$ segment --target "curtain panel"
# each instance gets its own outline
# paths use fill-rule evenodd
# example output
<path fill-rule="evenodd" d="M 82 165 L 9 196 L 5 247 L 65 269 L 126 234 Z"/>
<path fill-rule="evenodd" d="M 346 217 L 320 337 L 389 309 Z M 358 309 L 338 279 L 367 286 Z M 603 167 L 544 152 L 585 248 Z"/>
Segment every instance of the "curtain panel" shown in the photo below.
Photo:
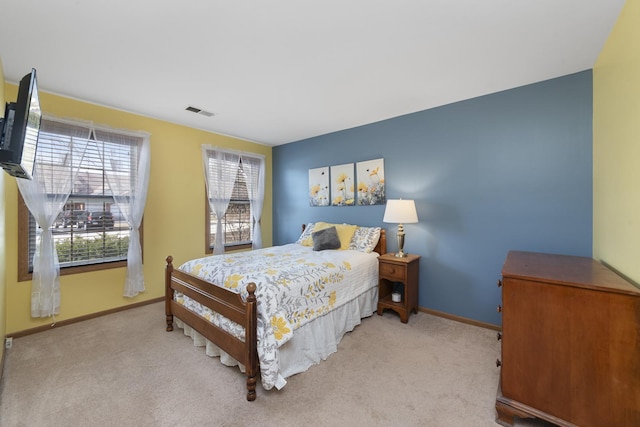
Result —
<path fill-rule="evenodd" d="M 249 155 L 243 154 L 241 160 L 245 177 L 251 208 L 251 212 L 253 220 L 252 249 L 258 249 L 262 248 L 261 227 L 261 218 L 264 200 L 265 172 L 265 161 L 264 157 L 253 157 Z"/>
<path fill-rule="evenodd" d="M 139 230 L 142 222 L 147 196 L 150 166 L 150 138 L 148 133 L 128 133 L 106 129 L 95 128 L 96 140 L 103 142 L 103 148 L 100 152 L 103 166 L 107 179 L 107 183 L 115 201 L 124 217 L 131 231 L 127 255 L 127 270 L 123 295 L 127 297 L 134 297 L 145 290 L 144 281 L 142 251 Z"/>
<path fill-rule="evenodd" d="M 213 254 L 224 254 L 224 229 L 222 226 L 222 220 L 227 210 L 233 190 L 240 162 L 240 157 L 238 153 L 222 151 L 209 146 L 202 146 L 204 172 L 210 210 L 216 214 L 216 231 Z"/>
<path fill-rule="evenodd" d="M 37 244 L 33 259 L 31 303 L 31 317 L 51 317 L 60 312 L 60 266 L 51 228 L 58 215 L 62 210 L 72 190 L 75 178 L 83 159 L 92 129 L 82 122 L 78 124 L 46 116 L 42 118 L 40 134 L 56 135 L 55 137 L 39 139 L 34 169 L 33 180 L 16 179 L 18 188 L 41 233 L 41 237 Z M 59 156 L 61 152 L 67 153 L 64 157 Z"/>

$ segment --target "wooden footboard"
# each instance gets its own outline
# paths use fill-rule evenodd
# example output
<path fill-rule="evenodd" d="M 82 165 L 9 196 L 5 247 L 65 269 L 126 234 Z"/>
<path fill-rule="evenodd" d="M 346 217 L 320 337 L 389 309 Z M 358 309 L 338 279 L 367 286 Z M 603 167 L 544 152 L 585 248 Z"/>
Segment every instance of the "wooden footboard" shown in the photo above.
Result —
<path fill-rule="evenodd" d="M 245 366 L 247 379 L 247 401 L 253 401 L 256 397 L 256 386 L 258 370 L 257 343 L 257 303 L 255 295 L 256 283 L 248 283 L 247 290 L 249 294 L 246 303 L 242 300 L 241 296 L 222 287 L 216 286 L 197 277 L 178 270 L 174 270 L 172 256 L 168 256 L 166 260 L 165 295 L 165 304 L 167 331 L 173 331 L 173 319 L 174 315 L 215 344 Z M 245 331 L 245 341 L 240 340 L 198 315 L 186 309 L 174 300 L 174 291 L 180 292 L 201 304 L 244 327 Z"/>
<path fill-rule="evenodd" d="M 166 330 L 172 332 L 174 315 L 178 318 L 215 344 L 245 366 L 247 379 L 247 400 L 252 401 L 256 398 L 256 385 L 259 366 L 257 351 L 257 302 L 255 294 L 257 284 L 251 283 L 247 284 L 248 297 L 246 303 L 238 294 L 179 270 L 173 269 L 173 256 L 168 256 L 166 260 L 165 279 L 165 294 Z M 185 308 L 174 300 L 174 294 L 177 291 L 244 327 L 245 331 L 245 341 L 240 340 L 198 315 Z M 382 229 L 375 251 L 381 255 L 386 253 L 386 231 Z M 301 227 L 304 232 L 305 225 Z"/>

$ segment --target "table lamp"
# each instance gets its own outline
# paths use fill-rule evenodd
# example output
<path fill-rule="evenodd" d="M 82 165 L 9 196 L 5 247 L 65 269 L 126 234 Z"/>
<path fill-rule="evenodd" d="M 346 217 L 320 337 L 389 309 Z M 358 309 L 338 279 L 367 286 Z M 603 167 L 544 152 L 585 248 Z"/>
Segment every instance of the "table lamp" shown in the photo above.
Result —
<path fill-rule="evenodd" d="M 394 255 L 397 257 L 405 257 L 408 255 L 403 251 L 405 234 L 404 232 L 403 223 L 418 223 L 418 218 L 414 201 L 414 200 L 393 199 L 387 201 L 384 215 L 383 222 L 388 223 L 397 223 L 398 225 L 397 237 L 398 247 L 398 252 Z"/>

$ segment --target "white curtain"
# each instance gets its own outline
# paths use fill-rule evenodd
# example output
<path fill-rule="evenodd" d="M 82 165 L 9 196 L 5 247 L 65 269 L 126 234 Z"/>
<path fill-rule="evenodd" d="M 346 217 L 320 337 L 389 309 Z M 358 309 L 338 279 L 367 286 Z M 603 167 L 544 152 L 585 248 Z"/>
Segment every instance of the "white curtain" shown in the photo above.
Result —
<path fill-rule="evenodd" d="M 63 209 L 75 182 L 75 177 L 81 164 L 90 134 L 90 128 L 80 126 L 61 120 L 47 117 L 42 120 L 33 176 L 33 180 L 17 179 L 17 185 L 26 205 L 33 216 L 39 228 L 40 238 L 37 242 L 33 260 L 31 303 L 31 317 L 49 317 L 59 313 L 60 303 L 60 266 L 51 228 L 58 215 Z M 45 137 L 48 132 L 59 136 L 54 138 Z M 66 156 L 59 155 L 61 149 L 67 152 Z"/>
<path fill-rule="evenodd" d="M 120 130 L 116 132 L 105 129 L 95 128 L 96 139 L 104 146 L 99 150 L 101 157 L 109 188 L 120 211 L 123 215 L 131 231 L 129 241 L 127 256 L 127 269 L 123 295 L 127 297 L 133 297 L 145 291 L 142 252 L 139 229 L 142 222 L 147 197 L 150 166 L 150 139 L 148 134 L 138 133 L 129 133 Z"/>
<path fill-rule="evenodd" d="M 247 185 L 248 194 L 250 201 L 251 212 L 253 219 L 252 249 L 258 249 L 262 248 L 261 230 L 261 216 L 263 208 L 264 198 L 265 174 L 265 161 L 264 157 L 255 157 L 243 154 L 241 157 L 242 167 Z"/>
<path fill-rule="evenodd" d="M 217 218 L 216 231 L 213 254 L 224 254 L 224 231 L 222 225 L 222 220 L 228 207 L 238 172 L 240 159 L 240 154 L 236 153 L 218 150 L 208 145 L 202 145 L 202 151 L 204 172 L 207 191 L 207 197 L 209 201 L 211 211 L 215 213 Z"/>

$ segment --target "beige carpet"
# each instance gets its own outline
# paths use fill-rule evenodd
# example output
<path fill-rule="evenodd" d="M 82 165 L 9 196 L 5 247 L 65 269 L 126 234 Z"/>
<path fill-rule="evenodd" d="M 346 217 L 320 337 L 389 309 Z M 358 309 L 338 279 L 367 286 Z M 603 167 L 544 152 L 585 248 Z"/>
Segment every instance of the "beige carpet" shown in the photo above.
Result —
<path fill-rule="evenodd" d="M 209 357 L 178 329 L 170 333 L 164 331 L 164 303 L 150 305 L 16 339 L 8 352 L 0 392 L 0 426 L 313 426 L 336 425 L 365 426 L 496 426 L 494 404 L 499 372 L 494 363 L 500 351 L 495 332 L 421 313 L 411 316 L 408 324 L 402 324 L 396 314 L 388 311 L 382 316 L 373 315 L 344 337 L 336 354 L 304 373 L 291 377 L 283 390 L 264 391 L 259 384 L 255 403 L 245 400 L 245 377 L 235 368 L 226 367 Z M 528 421 L 516 425 L 544 425 Z"/>

